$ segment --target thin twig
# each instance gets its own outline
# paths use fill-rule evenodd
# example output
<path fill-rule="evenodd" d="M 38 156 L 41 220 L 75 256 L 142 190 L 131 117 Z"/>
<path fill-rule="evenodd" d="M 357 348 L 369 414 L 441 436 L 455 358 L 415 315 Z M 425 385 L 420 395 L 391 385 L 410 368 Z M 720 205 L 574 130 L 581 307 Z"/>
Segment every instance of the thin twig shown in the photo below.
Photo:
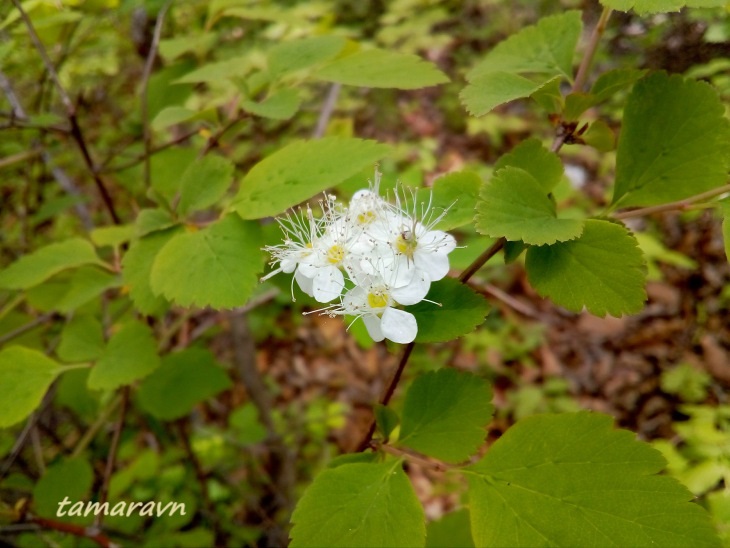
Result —
<path fill-rule="evenodd" d="M 612 12 L 612 8 L 604 7 L 604 8 L 595 27 L 594 27 L 577 72 L 572 89 L 573 92 L 581 92 L 586 82 L 588 74 L 590 68 L 599 42 L 606 28 L 609 19 Z"/>
<path fill-rule="evenodd" d="M 0 337 L 0 346 L 17 337 L 22 335 L 49 320 L 58 318 L 59 316 L 54 312 L 44 314 L 33 320 L 1 336 Z"/>
<path fill-rule="evenodd" d="M 40 155 L 40 150 L 36 149 L 31 149 L 0 159 L 0 169 L 10 166 L 17 163 L 23 162 L 36 156 Z"/>
<path fill-rule="evenodd" d="M 227 132 L 240 122 L 247 117 L 247 113 L 242 111 L 234 118 L 216 132 L 209 137 L 204 148 L 200 151 L 199 157 L 202 157 L 208 154 L 212 149 L 218 145 L 221 138 Z"/>
<path fill-rule="evenodd" d="M 311 138 L 318 139 L 323 136 L 333 112 L 341 89 L 341 83 L 333 83 L 328 90 L 327 96 L 323 104 L 322 109 L 318 118 L 317 124 Z"/>
<path fill-rule="evenodd" d="M 107 210 L 115 224 L 121 224 L 121 220 L 117 214 L 111 196 L 99 174 L 80 126 L 78 120 L 75 106 L 63 86 L 41 40 L 39 39 L 32 22 L 18 0 L 12 0 L 27 28 L 33 42 L 58 92 L 65 107 L 67 116 L 71 126 L 70 131 L 71 135 L 77 144 L 80 150 L 85 163 L 95 183 Z"/>
<path fill-rule="evenodd" d="M 121 435 L 126 417 L 130 395 L 130 390 L 129 386 L 122 387 L 121 402 L 121 407 L 113 435 L 110 448 L 108 455 L 102 483 L 99 495 L 99 502 L 102 506 L 108 500 L 109 484 L 113 473 Z M 95 516 L 94 525 L 95 528 L 100 528 L 103 520 L 103 514 L 100 513 Z"/>
<path fill-rule="evenodd" d="M 619 220 L 644 216 L 651 214 L 669 211 L 680 211 L 688 208 L 693 204 L 730 192 L 730 184 L 725 185 L 688 198 L 665 204 L 637 209 L 613 214 L 612 217 Z"/>
<path fill-rule="evenodd" d="M 181 143 L 200 133 L 200 129 L 196 128 L 169 141 L 161 145 L 159 145 L 150 149 L 149 154 L 151 156 Z M 136 156 L 125 163 L 100 169 L 100 173 L 108 174 L 126 170 L 139 164 L 140 163 L 145 161 L 148 154 L 144 153 Z"/>
<path fill-rule="evenodd" d="M 387 444 L 373 443 L 373 449 L 380 450 L 398 457 L 403 458 L 409 461 L 414 462 L 420 465 L 440 472 L 444 472 L 455 467 L 456 466 L 416 453 L 415 451 L 397 448 Z"/>
<path fill-rule="evenodd" d="M 75 458 L 80 456 L 98 432 L 103 426 L 117 407 L 121 404 L 122 398 L 118 396 L 111 401 L 111 403 L 101 410 L 98 417 L 92 425 L 85 431 L 83 435 L 76 444 L 70 458 Z"/>
<path fill-rule="evenodd" d="M 49 57 L 46 50 L 35 29 L 30 18 L 27 14 L 18 0 L 11 0 L 18 11 L 26 26 L 32 41 L 35 47 L 42 59 L 47 71 L 51 78 L 68 113 L 74 113 L 75 108 L 68 94 L 62 85 L 54 66 Z"/>
<path fill-rule="evenodd" d="M 144 155 L 144 178 L 145 188 L 149 188 L 150 184 L 150 171 L 151 167 L 150 158 L 151 143 L 152 135 L 149 122 L 148 105 L 148 84 L 157 54 L 163 26 L 165 15 L 171 4 L 172 0 L 168 0 L 159 11 L 155 25 L 151 46 L 145 64 L 142 79 L 141 106 L 141 113 L 143 129 Z"/>
<path fill-rule="evenodd" d="M 506 242 L 505 238 L 501 238 L 497 240 L 465 269 L 458 278 L 460 282 L 465 283 L 493 257 L 497 253 L 503 248 Z"/>
<path fill-rule="evenodd" d="M 88 539 L 94 542 L 98 545 L 104 548 L 115 548 L 120 546 L 114 542 L 97 528 L 91 527 L 87 527 L 70 523 L 62 522 L 37 516 L 29 516 L 25 518 L 25 522 L 36 525 L 41 528 L 53 530 L 74 535 L 75 536 Z"/>

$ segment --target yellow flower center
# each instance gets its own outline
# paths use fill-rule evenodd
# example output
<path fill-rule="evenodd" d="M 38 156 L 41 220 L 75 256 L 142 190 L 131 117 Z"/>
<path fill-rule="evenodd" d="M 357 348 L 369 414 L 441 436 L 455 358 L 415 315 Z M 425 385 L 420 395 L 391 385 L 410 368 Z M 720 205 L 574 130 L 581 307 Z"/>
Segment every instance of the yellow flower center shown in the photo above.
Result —
<path fill-rule="evenodd" d="M 387 297 L 378 291 L 369 293 L 367 299 L 368 305 L 372 308 L 383 308 L 387 307 L 388 303 Z"/>
<path fill-rule="evenodd" d="M 344 258 L 346 253 L 344 248 L 338 244 L 335 244 L 328 249 L 327 254 L 327 258 L 328 262 L 334 265 L 338 265 L 342 262 Z"/>
<path fill-rule="evenodd" d="M 413 255 L 417 247 L 417 242 L 413 234 L 407 231 L 405 231 L 399 235 L 395 242 L 395 247 L 397 252 L 402 254 L 411 259 L 413 258 Z"/>
<path fill-rule="evenodd" d="M 362 213 L 358 214 L 357 218 L 357 222 L 361 225 L 366 225 L 372 223 L 375 218 L 375 213 L 369 210 Z"/>

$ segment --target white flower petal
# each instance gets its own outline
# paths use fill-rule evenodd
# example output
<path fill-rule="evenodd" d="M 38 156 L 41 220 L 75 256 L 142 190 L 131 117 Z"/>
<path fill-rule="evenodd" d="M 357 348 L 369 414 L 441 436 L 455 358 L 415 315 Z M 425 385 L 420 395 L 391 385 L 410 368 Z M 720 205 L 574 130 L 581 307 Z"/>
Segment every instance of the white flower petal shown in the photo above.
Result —
<path fill-rule="evenodd" d="M 313 282 L 312 278 L 308 277 L 301 273 L 299 267 L 295 272 L 294 276 L 299 286 L 304 293 L 311 297 L 313 296 Z"/>
<path fill-rule="evenodd" d="M 319 269 L 315 266 L 309 262 L 300 262 L 297 271 L 300 275 L 305 276 L 308 278 L 314 278 L 316 275 Z"/>
<path fill-rule="evenodd" d="M 417 323 L 415 318 L 411 313 L 393 308 L 388 307 L 381 317 L 380 328 L 384 337 L 394 342 L 404 344 L 413 342 L 417 334 Z"/>
<path fill-rule="evenodd" d="M 414 255 L 414 262 L 416 267 L 420 270 L 426 272 L 429 276 L 430 280 L 435 281 L 442 279 L 449 273 L 449 261 L 448 256 L 442 253 L 428 252 L 418 253 L 417 251 Z"/>
<path fill-rule="evenodd" d="M 324 267 L 319 269 L 316 275 L 313 279 L 313 296 L 318 302 L 327 303 L 340 296 L 344 287 L 344 277 L 341 271 L 335 267 Z"/>
<path fill-rule="evenodd" d="M 368 332 L 372 339 L 377 342 L 381 341 L 385 338 L 381 329 L 381 319 L 375 315 L 364 315 L 362 318 Z"/>
<path fill-rule="evenodd" d="M 417 269 L 412 279 L 411 283 L 405 286 L 397 288 L 391 290 L 391 296 L 399 303 L 405 305 L 413 305 L 423 300 L 426 296 L 430 288 L 430 278 L 427 273 Z"/>

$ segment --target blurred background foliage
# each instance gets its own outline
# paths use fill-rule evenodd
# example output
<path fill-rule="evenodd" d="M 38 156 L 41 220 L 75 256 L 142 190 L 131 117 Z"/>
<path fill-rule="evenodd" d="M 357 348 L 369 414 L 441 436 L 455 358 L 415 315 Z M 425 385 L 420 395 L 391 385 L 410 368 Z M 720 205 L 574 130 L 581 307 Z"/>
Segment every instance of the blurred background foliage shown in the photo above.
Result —
<path fill-rule="evenodd" d="M 236 181 L 259 160 L 296 139 L 331 135 L 369 138 L 392 144 L 395 152 L 381 164 L 386 188 L 399 180 L 411 186 L 429 186 L 440 173 L 467 168 L 487 177 L 496 158 L 531 135 L 549 142 L 555 132 L 548 113 L 533 102 L 514 102 L 480 118 L 469 117 L 458 100 L 466 72 L 498 41 L 547 15 L 580 8 L 587 26 L 594 24 L 602 7 L 592 0 L 354 1 L 297 1 L 27 0 L 22 2 L 73 104 L 98 172 L 110 189 L 124 231 L 143 208 L 170 198 L 182 173 L 201 151 L 211 149 L 236 163 Z M 302 313 L 318 306 L 304 295 L 291 302 L 289 280 L 275 278 L 259 286 L 250 304 L 228 313 L 163 305 L 155 315 L 161 350 L 210 349 L 209 368 L 222 368 L 230 382 L 171 421 L 153 410 L 174 405 L 180 389 L 173 382 L 145 399 L 142 389 L 133 396 L 109 489 L 110 500 L 174 500 L 187 503 L 188 515 L 161 519 L 107 517 L 104 527 L 124 544 L 149 546 L 280 545 L 286 541 L 289 512 L 312 476 L 335 456 L 354 449 L 368 427 L 370 404 L 378 398 L 395 363 L 392 351 L 369 340 L 360 325 Z M 650 260 L 649 306 L 632 318 L 608 319 L 569 313 L 541 300 L 527 284 L 520 258 L 510 264 L 490 263 L 474 280 L 494 306 L 484 326 L 455 342 L 417 347 L 407 377 L 448 364 L 480 373 L 494 382 L 497 411 L 491 441 L 515 420 L 531 414 L 588 408 L 610 413 L 666 454 L 670 473 L 685 482 L 712 512 L 730 544 L 730 424 L 727 395 L 730 357 L 728 270 L 717 219 L 706 210 L 644 218 L 633 225 Z M 39 246 L 108 225 L 108 215 L 71 134 L 66 112 L 17 11 L 6 1 L 0 7 L 0 265 L 4 266 Z M 86 389 L 87 370 L 66 373 L 53 386 L 26 433 L 23 425 L 0 431 L 0 497 L 5 517 L 26 503 L 40 516 L 55 517 L 52 501 L 60 491 L 86 501 L 101 483 L 119 399 Z M 619 66 L 661 69 L 711 81 L 726 102 L 730 97 L 730 20 L 721 8 L 647 17 L 615 12 L 594 63 L 593 76 Z M 341 86 L 311 78 L 308 69 L 293 70 L 297 52 L 285 49 L 290 40 L 326 36 L 418 55 L 435 63 L 452 81 L 414 92 Z M 134 313 L 125 287 L 116 279 L 103 280 L 66 315 L 56 308 L 68 290 L 69 277 L 62 274 L 28 292 L 27 302 L 13 304 L 9 293 L 0 293 L 0 343 L 18 343 L 60 356 L 69 351 L 70 322 L 98 316 L 104 328 Z M 606 203 L 613 167 L 612 138 L 600 149 L 572 144 L 562 149 L 567 174 L 554 196 L 568 209 Z M 462 484 L 432 484 L 432 473 L 413 464 L 408 471 L 430 519 L 436 520 L 459 503 Z M 87 546 L 90 541 L 23 523 L 4 524 L 0 538 L 17 546 Z M 491 242 L 467 227 L 457 232 L 461 248 L 453 253 L 452 269 L 461 270 Z M 624 94 L 619 94 L 580 121 L 601 120 L 616 133 Z M 168 10 L 148 80 L 144 72 L 160 10 Z M 367 184 L 371 167 L 334 190 L 345 197 Z M 150 188 L 144 183 L 145 124 L 151 128 Z M 106 246 L 107 260 L 118 266 L 124 243 Z M 202 225 L 218 217 L 214 209 L 197 213 L 190 222 Z M 277 228 L 266 225 L 267 244 L 276 244 Z M 27 116 L 19 120 L 14 101 L 20 103 Z M 93 518 L 70 518 L 86 526 Z"/>

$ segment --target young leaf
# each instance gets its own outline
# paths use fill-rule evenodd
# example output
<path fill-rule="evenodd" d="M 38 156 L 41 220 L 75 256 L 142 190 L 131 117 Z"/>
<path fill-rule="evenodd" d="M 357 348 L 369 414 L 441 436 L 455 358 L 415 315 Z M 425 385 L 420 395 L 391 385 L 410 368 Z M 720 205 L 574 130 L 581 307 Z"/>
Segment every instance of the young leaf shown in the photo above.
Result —
<path fill-rule="evenodd" d="M 61 271 L 87 264 L 104 264 L 99 260 L 91 243 L 81 238 L 72 238 L 67 240 L 42 247 L 30 254 L 22 257 L 0 272 L 0 288 L 9 289 L 27 289 L 43 282 Z"/>
<path fill-rule="evenodd" d="M 298 110 L 301 104 L 301 99 L 295 89 L 282 89 L 272 94 L 262 101 L 258 102 L 247 100 L 241 101 L 240 107 L 249 112 L 258 116 L 279 120 L 287 120 L 293 117 Z"/>
<path fill-rule="evenodd" d="M 90 232 L 90 236 L 93 243 L 98 247 L 102 247 L 106 246 L 117 247 L 133 238 L 135 234 L 135 226 L 132 224 L 114 225 L 96 228 Z"/>
<path fill-rule="evenodd" d="M 86 314 L 75 314 L 62 329 L 60 343 L 57 349 L 58 358 L 66 362 L 83 362 L 97 359 L 102 353 L 104 346 L 102 325 L 96 317 Z"/>
<path fill-rule="evenodd" d="M 0 394 L 4 395 L 0 399 L 0 428 L 11 426 L 25 418 L 39 406 L 48 388 L 61 370 L 59 364 L 38 351 L 19 346 L 11 346 L 0 351 Z"/>
<path fill-rule="evenodd" d="M 472 223 L 474 218 L 477 199 L 482 181 L 478 174 L 466 170 L 446 174 L 437 178 L 434 182 L 431 189 L 419 189 L 417 197 L 417 203 L 429 204 L 435 218 L 448 208 L 447 212 L 434 228 L 446 231 Z"/>
<path fill-rule="evenodd" d="M 121 281 L 118 275 L 100 269 L 96 267 L 89 266 L 87 267 L 82 267 L 75 271 L 71 277 L 68 290 L 62 298 L 57 301 L 55 309 L 65 313 L 69 313 L 97 297 L 108 289 L 120 286 Z"/>
<path fill-rule="evenodd" d="M 564 175 L 564 167 L 559 157 L 554 153 L 545 148 L 537 138 L 530 138 L 522 142 L 510 151 L 499 158 L 493 167 L 495 173 L 501 169 L 510 166 L 524 170 L 537 180 L 547 193 L 553 190 Z"/>
<path fill-rule="evenodd" d="M 660 453 L 648 445 L 637 441 L 631 432 L 612 429 L 612 419 L 608 416 L 583 412 L 572 414 L 534 416 L 519 421 L 496 442 L 481 461 L 466 469 L 469 479 L 469 503 L 473 536 L 476 546 L 583 546 L 720 546 L 707 514 L 699 505 L 689 502 L 693 496 L 673 478 L 655 475 L 666 465 Z"/>
<path fill-rule="evenodd" d="M 154 209 L 142 209 L 139 213 L 135 222 L 136 234 L 139 238 L 151 233 L 169 228 L 175 225 L 176 223 L 171 214 L 163 208 L 156 208 Z"/>
<path fill-rule="evenodd" d="M 214 356 L 207 350 L 196 348 L 190 348 L 164 357 L 160 366 L 141 382 L 138 392 L 138 396 L 141 407 L 155 417 L 162 420 L 173 420 L 188 415 L 195 405 L 231 387 L 231 381 L 223 368 L 216 361 Z"/>
<path fill-rule="evenodd" d="M 474 328 L 482 323 L 489 309 L 487 301 L 472 289 L 452 278 L 448 278 L 432 283 L 427 298 L 437 304 L 423 301 L 406 309 L 416 317 L 418 328 L 418 332 L 415 342 L 444 342 L 449 341 L 471 332 Z"/>
<path fill-rule="evenodd" d="M 423 510 L 399 461 L 390 461 L 383 463 L 350 463 L 327 469 L 320 473 L 304 493 L 292 515 L 291 548 L 309 547 L 318 548 L 334 547 L 338 548 L 379 546 L 396 547 L 406 547 L 423 546 L 425 542 L 425 518 Z"/>
<path fill-rule="evenodd" d="M 152 266 L 150 281 L 153 291 L 182 306 L 210 306 L 216 308 L 228 308 L 244 305 L 258 283 L 258 275 L 263 269 L 263 255 L 261 251 L 260 228 L 256 223 L 242 221 L 236 214 L 230 214 L 203 229 L 193 232 L 181 232 L 172 237 L 159 251 Z"/>
<path fill-rule="evenodd" d="M 492 396 L 491 387 L 485 380 L 470 373 L 444 368 L 437 371 L 426 373 L 417 378 L 410 387 L 406 395 L 399 438 L 397 444 L 445 461 L 455 463 L 463 461 L 472 456 L 484 441 L 486 434 L 485 428 L 491 419 L 494 409 L 491 403 Z"/>
<path fill-rule="evenodd" d="M 276 215 L 330 187 L 334 186 L 385 156 L 391 150 L 388 146 L 371 141 L 349 138 L 328 137 L 313 141 L 298 141 L 276 152 L 254 166 L 243 179 L 233 205 L 236 212 L 245 219 L 254 219 Z"/>
<path fill-rule="evenodd" d="M 417 89 L 448 82 L 449 78 L 432 64 L 415 55 L 405 54 L 378 49 L 356 51 L 356 52 L 336 59 L 328 63 L 314 73 L 314 77 L 322 80 L 349 85 L 376 88 Z"/>
<path fill-rule="evenodd" d="M 324 36 L 318 36 L 283 42 L 273 47 L 269 53 L 268 58 L 269 70 L 273 77 L 278 77 L 289 72 L 303 69 L 328 60 L 340 53 L 345 46 L 346 40 L 339 36 L 328 35 Z"/>
<path fill-rule="evenodd" d="M 78 458 L 72 458 L 50 465 L 33 489 L 33 504 L 35 512 L 41 516 L 55 519 L 67 516 L 72 504 L 84 500 L 92 486 L 93 478 L 93 471 L 88 461 Z M 70 500 L 71 504 L 60 505 L 66 499 Z M 64 514 L 58 514 L 59 510 Z"/>
<path fill-rule="evenodd" d="M 726 181 L 730 155 L 730 123 L 724 116 L 725 108 L 714 89 L 706 83 L 689 80 L 677 75 L 671 76 L 661 72 L 649 75 L 635 84 L 625 107 L 623 125 L 619 139 L 616 162 L 616 181 L 612 207 L 642 206 L 655 205 L 682 199 L 718 187 Z"/>
<path fill-rule="evenodd" d="M 202 210 L 215 204 L 225 193 L 232 181 L 234 166 L 230 160 L 222 157 L 209 155 L 194 161 L 183 173 L 180 185 L 180 199 L 177 210 L 180 215 L 184 216 L 193 211 Z"/>
<path fill-rule="evenodd" d="M 477 231 L 492 237 L 503 237 L 510 241 L 522 241 L 531 245 L 541 245 L 572 240 L 580 236 L 583 231 L 583 220 L 557 218 L 555 204 L 547 195 L 544 187 L 527 171 L 509 166 L 499 170 L 491 179 L 482 186 L 475 221 Z"/>
<path fill-rule="evenodd" d="M 89 388 L 93 390 L 114 390 L 120 386 L 129 384 L 148 375 L 159 366 L 160 360 L 157 354 L 156 342 L 150 327 L 134 320 L 122 326 L 120 330 L 112 336 L 97 362 L 91 370 L 88 381 Z"/>
<path fill-rule="evenodd" d="M 552 299 L 558 304 L 577 313 L 584 307 L 597 316 L 637 313 L 641 309 L 646 298 L 645 283 L 644 258 L 635 239 L 626 228 L 613 222 L 598 220 L 586 220 L 583 233 L 578 239 L 546 246 L 528 248 L 526 260 L 526 269 L 530 283 L 541 295 Z"/>
<path fill-rule="evenodd" d="M 175 235 L 179 233 L 180 229 L 157 231 L 134 242 L 124 256 L 122 262 L 122 273 L 124 281 L 129 287 L 129 294 L 136 307 L 143 315 L 155 315 L 164 311 L 167 307 L 167 300 L 153 292 L 151 287 L 150 278 L 155 258 L 159 252 Z"/>
<path fill-rule="evenodd" d="M 529 97 L 559 77 L 530 78 L 505 71 L 493 71 L 469 77 L 469 84 L 462 91 L 459 96 L 463 105 L 472 116 L 478 117 L 486 114 L 498 106 L 519 99 Z"/>
<path fill-rule="evenodd" d="M 707 7 L 725 7 L 727 4 L 727 0 L 600 0 L 604 6 L 617 10 L 626 11 L 633 9 L 640 14 L 655 13 L 663 13 L 677 11 L 684 7 L 698 8 Z"/>
<path fill-rule="evenodd" d="M 572 76 L 572 61 L 577 42 L 582 31 L 581 14 L 577 11 L 569 11 L 563 14 L 542 18 L 538 24 L 526 28 L 497 45 L 467 75 L 467 80 L 471 83 L 462 91 L 461 98 L 463 104 L 472 115 L 481 116 L 500 104 L 519 98 L 530 96 L 557 77 L 570 80 Z"/>
<path fill-rule="evenodd" d="M 627 68 L 620 68 L 605 72 L 598 77 L 592 87 L 590 92 L 596 99 L 596 103 L 609 99 L 619 91 L 632 85 L 638 80 L 646 74 L 646 70 Z"/>

